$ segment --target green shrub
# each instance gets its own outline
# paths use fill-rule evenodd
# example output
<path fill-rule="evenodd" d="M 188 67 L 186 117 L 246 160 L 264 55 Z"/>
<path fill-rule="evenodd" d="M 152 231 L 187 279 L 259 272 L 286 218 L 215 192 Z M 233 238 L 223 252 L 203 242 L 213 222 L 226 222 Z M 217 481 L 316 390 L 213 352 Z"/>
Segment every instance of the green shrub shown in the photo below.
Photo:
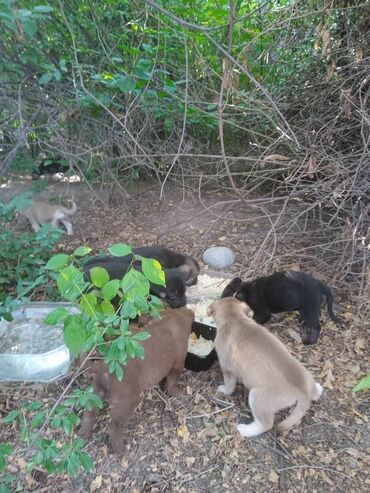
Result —
<path fill-rule="evenodd" d="M 9 229 L 8 224 L 15 219 L 16 213 L 21 211 L 28 207 L 31 203 L 32 192 L 26 192 L 15 197 L 6 204 L 0 202 L 0 287 L 0 318 L 11 319 L 10 314 L 15 304 L 15 300 L 27 300 L 32 298 L 37 287 L 44 287 L 49 298 L 56 299 L 57 293 L 53 287 L 55 283 L 50 282 L 50 278 L 45 269 L 46 261 L 50 255 L 50 251 L 59 239 L 62 233 L 60 230 L 54 229 L 49 225 L 43 225 L 38 232 L 22 233 Z"/>
<path fill-rule="evenodd" d="M 140 342 L 148 338 L 149 334 L 144 331 L 132 333 L 128 322 L 140 315 L 147 314 L 157 318 L 162 305 L 160 299 L 150 294 L 150 282 L 165 286 L 165 275 L 158 261 L 134 255 L 134 260 L 142 263 L 142 273 L 132 268 L 120 279 L 110 279 L 107 271 L 101 267 L 95 267 L 90 270 L 91 282 L 85 279 L 80 261 L 90 253 L 91 248 L 81 245 L 71 254 L 55 254 L 42 268 L 47 270 L 56 284 L 60 296 L 80 309 L 80 313 L 72 314 L 65 308 L 58 308 L 48 315 L 45 321 L 51 325 L 64 323 L 64 341 L 75 357 L 82 353 L 95 351 L 102 356 L 109 369 L 120 381 L 124 376 L 124 366 L 130 358 L 144 358 L 145 354 Z M 67 398 L 64 391 L 52 409 L 43 401 L 23 402 L 3 419 L 3 424 L 15 423 L 19 429 L 19 440 L 27 446 L 18 450 L 12 445 L 0 444 L 0 469 L 6 471 L 6 456 L 22 454 L 27 461 L 29 470 L 36 466 L 43 469 L 50 474 L 67 474 L 76 478 L 81 467 L 90 473 L 93 469 L 92 458 L 83 450 L 84 440 L 76 436 L 76 428 L 80 422 L 78 412 L 83 409 L 100 408 L 104 405 L 100 398 L 93 394 L 91 387 L 87 389 L 76 389 Z M 131 246 L 117 243 L 108 249 L 112 256 L 124 256 L 132 252 Z M 17 478 L 7 475 L 0 486 L 6 492 L 9 484 L 13 485 Z M 48 423 L 50 427 L 46 437 L 43 432 Z"/>

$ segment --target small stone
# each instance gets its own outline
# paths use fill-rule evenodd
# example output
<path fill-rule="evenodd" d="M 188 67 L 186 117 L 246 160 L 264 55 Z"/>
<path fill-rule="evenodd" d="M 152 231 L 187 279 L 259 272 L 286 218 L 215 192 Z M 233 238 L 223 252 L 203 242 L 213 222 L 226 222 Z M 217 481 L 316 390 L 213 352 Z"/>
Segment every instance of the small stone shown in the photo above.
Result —
<path fill-rule="evenodd" d="M 233 252 L 230 248 L 226 247 L 218 246 L 220 247 L 211 247 L 204 251 L 203 256 L 203 261 L 210 267 L 216 270 L 221 270 L 229 268 L 234 262 L 235 256 Z"/>

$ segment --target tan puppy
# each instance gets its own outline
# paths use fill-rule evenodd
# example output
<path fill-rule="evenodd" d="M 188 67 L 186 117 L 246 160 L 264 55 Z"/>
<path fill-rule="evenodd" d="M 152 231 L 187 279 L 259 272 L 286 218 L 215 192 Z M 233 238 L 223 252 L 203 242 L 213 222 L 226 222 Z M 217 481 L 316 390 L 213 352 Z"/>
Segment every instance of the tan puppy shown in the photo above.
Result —
<path fill-rule="evenodd" d="M 245 437 L 250 437 L 259 435 L 273 427 L 275 413 L 297 404 L 288 417 L 278 424 L 277 429 L 278 433 L 283 433 L 299 422 L 310 406 L 312 400 L 318 400 L 323 390 L 321 385 L 315 382 L 312 376 L 299 361 L 294 358 L 280 341 L 265 328 L 253 320 L 253 312 L 248 305 L 233 298 L 224 298 L 213 302 L 208 309 L 209 315 L 213 316 L 216 322 L 217 330 L 215 341 L 215 346 L 224 378 L 224 385 L 218 386 L 218 391 L 228 395 L 234 391 L 238 378 L 250 390 L 248 402 L 253 415 L 254 420 L 250 425 L 239 424 L 237 428 L 241 435 Z"/>
<path fill-rule="evenodd" d="M 71 222 L 66 218 L 76 213 L 77 207 L 74 201 L 72 201 L 72 205 L 70 209 L 59 205 L 50 204 L 49 202 L 41 200 L 35 200 L 29 208 L 21 212 L 30 222 L 35 232 L 37 232 L 42 224 L 51 223 L 54 229 L 55 228 L 59 227 L 59 223 L 62 223 L 66 229 L 68 235 L 73 235 L 73 230 Z"/>
<path fill-rule="evenodd" d="M 121 454 L 124 450 L 124 431 L 128 421 L 139 401 L 141 392 L 160 383 L 165 378 L 165 388 L 170 396 L 177 394 L 177 382 L 183 370 L 188 346 L 188 341 L 191 331 L 195 313 L 186 308 L 170 309 L 162 313 L 163 318 L 150 322 L 143 330 L 130 325 L 130 330 L 134 332 L 145 330 L 152 336 L 148 339 L 140 343 L 144 346 L 145 355 L 143 360 L 137 358 L 129 360 L 123 368 L 124 376 L 122 381 L 118 381 L 114 375 L 108 373 L 108 367 L 102 360 L 96 361 L 93 365 L 94 380 L 93 384 L 94 392 L 103 399 L 107 399 L 111 407 L 110 415 L 111 419 L 110 432 L 111 441 L 115 452 Z M 90 434 L 99 410 L 95 408 L 84 414 L 79 434 L 87 439 Z"/>

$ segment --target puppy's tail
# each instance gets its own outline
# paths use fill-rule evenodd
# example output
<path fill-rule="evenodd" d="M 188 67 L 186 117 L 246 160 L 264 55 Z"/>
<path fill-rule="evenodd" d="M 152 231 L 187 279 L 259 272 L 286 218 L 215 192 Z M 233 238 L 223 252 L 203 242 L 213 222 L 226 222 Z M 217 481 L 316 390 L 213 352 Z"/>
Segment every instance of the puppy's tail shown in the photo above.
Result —
<path fill-rule="evenodd" d="M 277 433 L 282 434 L 286 433 L 290 428 L 299 423 L 306 412 L 310 406 L 310 399 L 305 396 L 301 396 L 298 400 L 296 405 L 289 416 L 277 425 Z"/>
<path fill-rule="evenodd" d="M 330 288 L 324 284 L 325 283 L 320 282 L 320 285 L 323 292 L 326 298 L 328 310 L 329 317 L 338 325 L 339 321 L 335 315 L 334 316 L 333 307 L 333 296 Z"/>

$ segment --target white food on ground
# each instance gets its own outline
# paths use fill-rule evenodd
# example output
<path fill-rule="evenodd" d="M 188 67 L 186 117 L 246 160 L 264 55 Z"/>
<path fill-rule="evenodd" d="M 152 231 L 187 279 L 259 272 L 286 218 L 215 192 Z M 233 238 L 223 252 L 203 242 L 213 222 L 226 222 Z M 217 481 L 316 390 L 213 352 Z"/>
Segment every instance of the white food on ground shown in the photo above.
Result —
<path fill-rule="evenodd" d="M 230 280 L 225 278 L 221 277 L 210 276 L 206 274 L 199 274 L 197 284 L 187 288 L 186 293 L 188 298 L 194 298 L 215 299 L 220 297 L 225 287 L 229 284 Z"/>
<path fill-rule="evenodd" d="M 192 333 L 189 339 L 188 344 L 188 351 L 194 354 L 202 357 L 206 356 L 213 350 L 214 346 L 214 341 L 205 339 L 201 335 L 196 337 L 196 333 Z"/>

